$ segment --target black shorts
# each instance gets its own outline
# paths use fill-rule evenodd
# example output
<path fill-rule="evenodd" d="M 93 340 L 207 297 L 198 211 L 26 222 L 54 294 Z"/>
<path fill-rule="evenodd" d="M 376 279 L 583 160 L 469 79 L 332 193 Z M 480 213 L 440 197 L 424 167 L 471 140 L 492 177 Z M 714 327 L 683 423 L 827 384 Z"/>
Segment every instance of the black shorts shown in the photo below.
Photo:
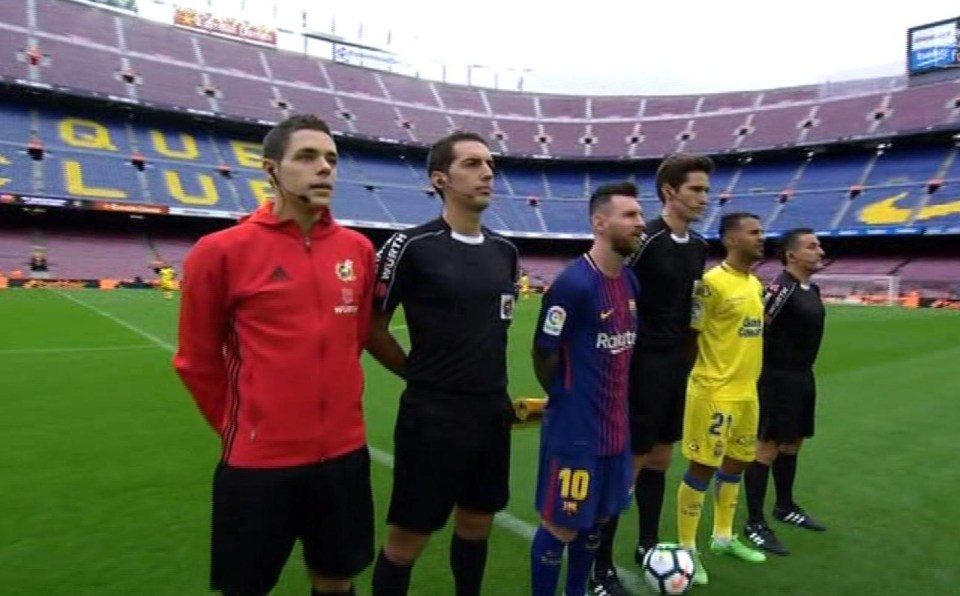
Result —
<path fill-rule="evenodd" d="M 407 530 L 430 533 L 443 528 L 455 506 L 478 513 L 495 513 L 505 508 L 509 498 L 509 485 L 511 412 L 507 395 L 491 399 L 491 406 L 465 408 L 436 400 L 413 397 L 408 392 L 402 397 L 395 430 L 393 488 L 387 522 Z"/>
<path fill-rule="evenodd" d="M 682 437 L 684 407 L 690 366 L 688 355 L 683 346 L 665 346 L 661 347 L 639 347 L 634 354 L 631 365 L 630 396 L 631 441 L 633 454 L 640 455 L 649 453 L 656 444 L 673 444 Z"/>
<path fill-rule="evenodd" d="M 761 440 L 782 443 L 794 443 L 803 438 L 814 437 L 816 390 L 813 372 L 809 370 L 799 371 L 765 368 L 758 384 L 758 389 L 760 400 L 760 419 L 758 436 Z"/>
<path fill-rule="evenodd" d="M 348 579 L 355 577 L 372 562 L 374 554 L 373 499 L 370 478 L 370 455 L 365 447 L 339 457 L 315 464 L 277 469 L 241 468 L 220 464 L 214 474 L 213 499 L 211 589 L 235 594 L 267 594 L 275 585 L 297 539 L 302 540 L 304 557 L 307 567 L 325 577 Z"/>

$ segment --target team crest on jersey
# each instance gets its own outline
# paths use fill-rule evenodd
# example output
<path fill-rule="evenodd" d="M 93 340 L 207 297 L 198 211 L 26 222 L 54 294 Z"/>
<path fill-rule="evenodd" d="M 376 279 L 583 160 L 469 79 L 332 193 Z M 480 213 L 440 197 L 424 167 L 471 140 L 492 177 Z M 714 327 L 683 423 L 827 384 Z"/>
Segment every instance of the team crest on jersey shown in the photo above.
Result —
<path fill-rule="evenodd" d="M 355 281 L 356 277 L 354 269 L 354 264 L 351 259 L 347 259 L 336 264 L 336 274 L 341 281 L 348 282 Z"/>
<path fill-rule="evenodd" d="M 636 301 L 633 299 L 629 299 L 628 302 L 628 309 L 631 311 L 636 311 Z"/>
<path fill-rule="evenodd" d="M 562 501 L 562 509 L 565 514 L 570 515 L 577 515 L 578 511 L 578 503 L 575 501 Z"/>
<path fill-rule="evenodd" d="M 543 333 L 554 336 L 559 336 L 564 326 L 567 314 L 562 306 L 554 305 L 547 310 L 542 328 Z"/>
<path fill-rule="evenodd" d="M 500 318 L 503 320 L 512 320 L 515 306 L 515 296 L 512 294 L 501 294 L 500 307 Z"/>

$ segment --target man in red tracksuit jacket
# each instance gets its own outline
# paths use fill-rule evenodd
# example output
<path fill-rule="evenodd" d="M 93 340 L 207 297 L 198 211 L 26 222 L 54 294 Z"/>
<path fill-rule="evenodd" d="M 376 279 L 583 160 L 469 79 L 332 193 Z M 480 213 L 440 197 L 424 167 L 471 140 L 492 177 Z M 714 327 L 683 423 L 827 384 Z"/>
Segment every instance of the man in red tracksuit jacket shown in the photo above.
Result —
<path fill-rule="evenodd" d="M 373 502 L 362 403 L 364 380 L 360 359 L 369 331 L 375 264 L 373 245 L 364 236 L 336 224 L 329 209 L 336 177 L 337 149 L 326 123 L 314 116 L 294 116 L 272 128 L 263 141 L 264 167 L 277 196 L 234 227 L 201 238 L 186 259 L 176 368 L 207 421 L 222 438 L 223 455 L 214 475 L 211 588 L 231 596 L 266 595 L 274 586 L 297 539 L 301 540 L 315 595 L 353 594 L 352 579 L 373 561 Z"/>

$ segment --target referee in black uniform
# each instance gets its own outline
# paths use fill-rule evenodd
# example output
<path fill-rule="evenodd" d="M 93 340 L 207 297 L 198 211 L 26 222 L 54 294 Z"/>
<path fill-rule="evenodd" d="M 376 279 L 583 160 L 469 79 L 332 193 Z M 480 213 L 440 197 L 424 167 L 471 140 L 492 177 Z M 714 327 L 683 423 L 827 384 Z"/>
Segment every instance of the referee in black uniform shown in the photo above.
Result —
<path fill-rule="evenodd" d="M 373 327 L 368 349 L 380 362 L 406 380 L 395 429 L 393 491 L 388 514 L 388 534 L 375 566 L 373 585 L 374 596 L 406 595 L 413 565 L 433 533 L 443 527 L 453 511 L 455 527 L 450 558 L 458 596 L 479 596 L 487 555 L 487 543 L 495 513 L 505 508 L 509 495 L 510 427 L 512 412 L 507 391 L 507 334 L 514 310 L 519 269 L 517 249 L 511 242 L 481 226 L 481 215 L 491 200 L 495 165 L 483 137 L 459 131 L 433 144 L 427 163 L 432 184 L 443 199 L 443 216 L 424 225 L 394 234 L 379 251 Z M 388 330 L 389 321 L 398 304 L 403 307 L 412 346 L 407 357 Z"/>
<path fill-rule="evenodd" d="M 694 336 L 690 330 L 690 315 L 694 282 L 702 278 L 709 246 L 704 238 L 691 229 L 691 225 L 702 218 L 707 207 L 710 177 L 715 166 L 708 157 L 676 153 L 668 157 L 659 165 L 655 184 L 663 207 L 661 216 L 648 224 L 639 249 L 628 261 L 640 281 L 641 290 L 638 299 L 638 337 L 631 366 L 630 395 L 631 436 L 635 470 L 639 472 L 635 492 L 639 513 L 639 544 L 636 556 L 639 563 L 645 551 L 659 542 L 659 524 L 665 488 L 665 473 L 670 464 L 674 443 L 681 438 L 688 375 L 695 356 Z M 612 547 L 618 522 L 615 517 L 603 527 L 592 580 L 593 594 L 617 596 L 623 592 L 612 559 Z"/>
<path fill-rule="evenodd" d="M 824 252 L 814 231 L 808 228 L 796 228 L 785 233 L 780 244 L 780 258 L 785 268 L 775 281 L 767 287 L 764 297 L 766 322 L 765 327 L 763 372 L 758 386 L 760 401 L 760 419 L 756 460 L 745 471 L 745 485 L 749 515 L 744 534 L 753 543 L 766 551 L 785 556 L 790 552 L 766 523 L 763 508 L 769 473 L 772 466 L 776 492 L 776 504 L 772 515 L 780 521 L 810 530 L 823 531 L 825 526 L 805 512 L 793 499 L 793 486 L 796 473 L 798 452 L 804 440 L 814 435 L 815 398 L 816 394 L 813 367 L 819 351 L 824 330 L 825 312 L 818 287 L 809 280 L 822 266 Z"/>

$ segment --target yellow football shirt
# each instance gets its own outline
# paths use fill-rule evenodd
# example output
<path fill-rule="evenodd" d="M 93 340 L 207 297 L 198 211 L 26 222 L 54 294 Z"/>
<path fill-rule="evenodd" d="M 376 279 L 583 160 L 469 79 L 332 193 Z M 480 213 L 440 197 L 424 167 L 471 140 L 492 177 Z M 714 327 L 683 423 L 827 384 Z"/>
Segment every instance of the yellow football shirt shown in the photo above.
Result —
<path fill-rule="evenodd" d="M 175 276 L 175 272 L 173 268 L 168 267 L 160 270 L 160 280 L 164 283 L 170 284 L 173 281 Z"/>
<path fill-rule="evenodd" d="M 763 285 L 753 274 L 744 274 L 723 263 L 707 272 L 694 288 L 691 325 L 699 333 L 697 359 L 690 376 L 689 389 L 693 392 L 716 400 L 735 401 L 757 399 L 757 382 L 761 373 L 763 349 Z"/>

